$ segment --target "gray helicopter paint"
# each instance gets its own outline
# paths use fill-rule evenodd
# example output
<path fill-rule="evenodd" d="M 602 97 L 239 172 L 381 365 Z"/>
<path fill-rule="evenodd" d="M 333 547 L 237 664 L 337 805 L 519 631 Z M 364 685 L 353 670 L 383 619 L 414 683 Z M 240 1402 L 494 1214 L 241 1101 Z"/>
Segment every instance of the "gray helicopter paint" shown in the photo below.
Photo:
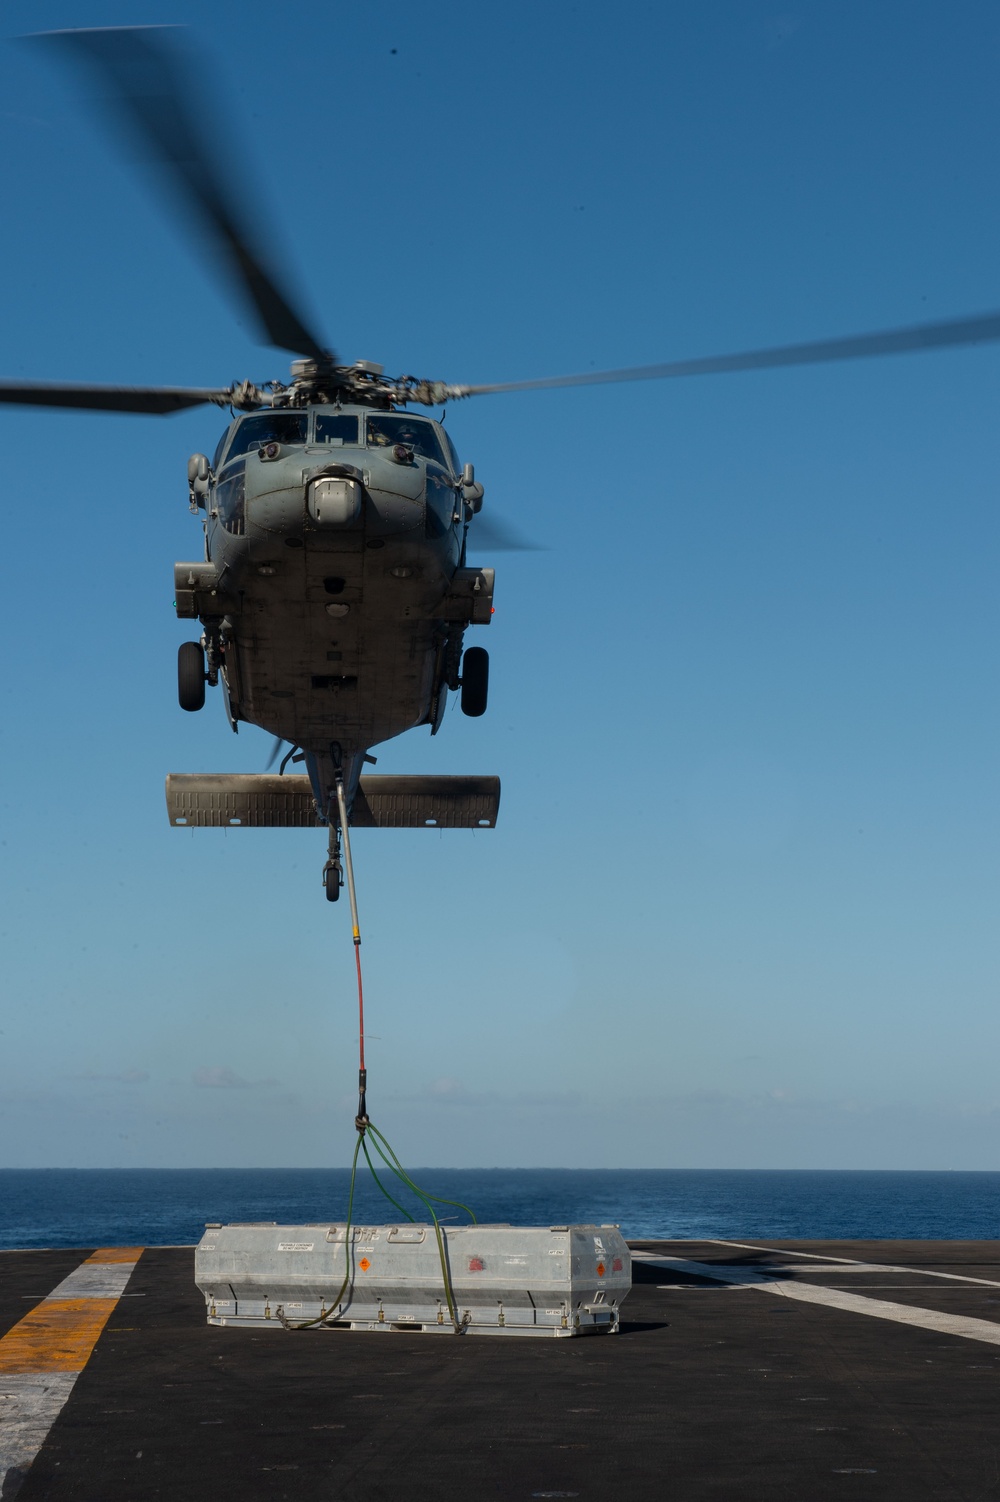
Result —
<path fill-rule="evenodd" d="M 244 720 L 302 748 L 319 807 L 327 810 L 335 773 L 331 745 L 339 746 L 348 793 L 353 794 L 367 750 L 422 723 L 436 728 L 447 692 L 444 646 L 474 620 L 488 624 L 493 571 L 461 569 L 467 515 L 460 475 L 416 454 L 398 463 L 389 448 L 280 443 L 273 458 L 263 448 L 223 463 L 204 494 L 207 564 L 177 564 L 178 614 L 201 617 L 209 646 L 217 639 L 225 650 L 222 677 L 233 721 Z M 318 406 L 310 413 L 372 417 L 371 406 Z M 245 478 L 242 517 L 226 509 L 241 469 Z M 429 529 L 427 497 L 429 473 L 438 509 Z M 442 497 L 453 510 L 442 515 Z M 320 501 L 311 486 L 323 485 Z"/>

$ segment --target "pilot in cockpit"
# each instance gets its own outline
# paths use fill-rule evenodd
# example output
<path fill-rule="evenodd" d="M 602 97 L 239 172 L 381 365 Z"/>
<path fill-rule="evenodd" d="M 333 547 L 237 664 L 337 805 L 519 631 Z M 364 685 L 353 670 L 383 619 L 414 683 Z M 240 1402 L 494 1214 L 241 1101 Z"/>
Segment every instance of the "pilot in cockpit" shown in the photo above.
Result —
<path fill-rule="evenodd" d="M 427 424 L 416 421 L 408 421 L 406 417 L 392 416 L 385 417 L 369 417 L 366 423 L 368 446 L 388 447 L 400 444 L 428 458 Z"/>

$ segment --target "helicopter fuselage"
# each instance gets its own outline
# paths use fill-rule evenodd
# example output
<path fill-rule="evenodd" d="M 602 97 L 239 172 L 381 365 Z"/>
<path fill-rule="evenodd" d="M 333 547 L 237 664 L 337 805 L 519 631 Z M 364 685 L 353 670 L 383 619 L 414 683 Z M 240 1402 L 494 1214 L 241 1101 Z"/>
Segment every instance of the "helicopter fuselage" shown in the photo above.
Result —
<path fill-rule="evenodd" d="M 493 571 L 464 567 L 465 536 L 473 508 L 454 449 L 439 423 L 403 412 L 374 411 L 370 406 L 313 405 L 244 415 L 229 427 L 204 478 L 192 480 L 192 504 L 204 510 L 205 562 L 174 566 L 178 616 L 202 619 L 209 681 L 221 680 L 233 729 L 245 720 L 302 749 L 321 818 L 327 816 L 338 766 L 351 797 L 369 749 L 420 724 L 438 729 L 449 687 L 457 688 L 464 631 L 469 624 L 488 624 L 492 608 Z"/>

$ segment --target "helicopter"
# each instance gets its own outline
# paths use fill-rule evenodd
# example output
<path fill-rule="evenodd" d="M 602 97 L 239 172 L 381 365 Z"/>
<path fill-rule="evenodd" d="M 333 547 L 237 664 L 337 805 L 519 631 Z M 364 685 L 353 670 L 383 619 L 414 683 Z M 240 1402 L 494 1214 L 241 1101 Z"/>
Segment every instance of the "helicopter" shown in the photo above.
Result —
<path fill-rule="evenodd" d="M 416 727 L 439 731 L 449 693 L 459 692 L 463 713 L 479 718 L 488 708 L 489 660 L 485 648 L 464 645 L 469 628 L 490 625 L 495 570 L 468 565 L 470 537 L 479 526 L 485 491 L 471 463 L 462 463 L 442 422 L 410 411 L 479 395 L 746 371 L 931 350 L 1000 340 L 1000 312 L 865 334 L 610 371 L 470 386 L 408 376 L 389 378 L 378 362 L 343 363 L 303 317 L 247 206 L 217 158 L 196 99 L 197 66 L 175 47 L 174 28 L 130 27 L 44 33 L 31 39 L 96 72 L 120 122 L 139 143 L 202 233 L 269 345 L 295 355 L 288 380 L 239 381 L 226 388 L 129 387 L 0 381 L 0 403 L 165 415 L 210 404 L 230 416 L 212 457 L 197 452 L 187 463 L 188 502 L 203 529 L 203 557 L 173 567 L 177 617 L 201 624 L 200 638 L 182 643 L 177 658 L 180 709 L 197 713 L 206 703 L 206 687 L 218 687 L 230 726 L 251 723 L 275 736 L 275 755 L 287 744 L 277 774 L 171 774 L 166 781 L 167 814 L 173 827 L 313 827 L 328 831 L 323 883 L 328 901 L 340 898 L 344 827 L 493 828 L 497 819 L 501 784 L 496 776 L 405 777 L 364 773 L 375 747 Z"/>

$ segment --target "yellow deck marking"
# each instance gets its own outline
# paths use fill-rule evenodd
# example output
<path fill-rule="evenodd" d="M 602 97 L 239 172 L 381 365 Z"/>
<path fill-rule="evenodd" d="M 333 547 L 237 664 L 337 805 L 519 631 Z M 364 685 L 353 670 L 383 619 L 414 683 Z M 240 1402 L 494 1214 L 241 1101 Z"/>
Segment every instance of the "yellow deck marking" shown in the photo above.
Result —
<path fill-rule="evenodd" d="M 0 1339 L 0 1492 L 7 1496 L 17 1490 L 94 1349 L 144 1248 L 99 1248 Z"/>
<path fill-rule="evenodd" d="M 79 1372 L 85 1365 L 117 1302 L 113 1299 L 74 1299 L 62 1301 L 46 1300 L 33 1309 L 0 1340 L 0 1373 L 17 1373 L 66 1371 Z"/>

